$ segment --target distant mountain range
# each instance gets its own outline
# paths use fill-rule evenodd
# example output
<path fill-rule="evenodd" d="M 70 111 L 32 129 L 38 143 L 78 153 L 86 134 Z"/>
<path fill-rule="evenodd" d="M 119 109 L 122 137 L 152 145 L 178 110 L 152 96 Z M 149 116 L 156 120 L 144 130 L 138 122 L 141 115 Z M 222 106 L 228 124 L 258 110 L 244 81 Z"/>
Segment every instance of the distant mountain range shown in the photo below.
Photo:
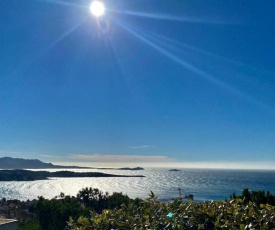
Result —
<path fill-rule="evenodd" d="M 7 157 L 3 157 L 1 158 L 0 159 L 0 169 L 101 169 L 105 170 L 109 169 L 116 170 L 128 170 L 135 171 L 144 170 L 144 168 L 140 167 L 131 168 L 127 167 L 123 168 L 99 168 L 89 167 L 69 166 L 65 166 L 55 165 L 51 163 L 46 163 L 41 161 L 37 159 L 29 159 L 15 158 Z"/>
<path fill-rule="evenodd" d="M 7 157 L 4 157 L 0 158 L 0 169 L 65 169 L 63 168 L 72 169 L 77 169 L 75 168 L 82 169 L 87 169 L 90 167 L 86 167 L 68 166 L 63 166 L 55 165 L 51 163 L 45 163 L 39 160 L 35 159 L 27 159 L 15 158 Z"/>

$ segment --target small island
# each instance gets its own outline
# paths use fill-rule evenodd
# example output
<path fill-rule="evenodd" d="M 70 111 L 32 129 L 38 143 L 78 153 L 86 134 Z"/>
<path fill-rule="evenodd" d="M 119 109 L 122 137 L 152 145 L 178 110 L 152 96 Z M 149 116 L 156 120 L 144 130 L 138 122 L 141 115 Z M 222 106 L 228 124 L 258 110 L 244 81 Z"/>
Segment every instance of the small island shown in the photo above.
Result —
<path fill-rule="evenodd" d="M 134 171 L 143 170 L 145 169 L 141 167 L 129 168 L 130 167 L 126 167 L 124 168 L 120 168 L 117 170 L 129 170 Z"/>
<path fill-rule="evenodd" d="M 107 170 L 126 170 L 135 171 L 144 170 L 144 168 L 140 167 L 136 167 L 132 168 L 128 167 L 125 167 L 121 168 L 96 168 L 94 169 Z"/>
<path fill-rule="evenodd" d="M 177 172 L 182 170 L 176 169 L 170 169 L 169 171 Z"/>
<path fill-rule="evenodd" d="M 52 177 L 74 178 L 77 177 L 144 177 L 146 176 L 140 175 L 119 175 L 109 174 L 97 172 L 82 172 L 62 171 L 53 172 L 43 171 L 36 171 L 17 169 L 19 170 L 0 170 L 0 181 L 29 181 L 42 180 L 46 180 Z"/>

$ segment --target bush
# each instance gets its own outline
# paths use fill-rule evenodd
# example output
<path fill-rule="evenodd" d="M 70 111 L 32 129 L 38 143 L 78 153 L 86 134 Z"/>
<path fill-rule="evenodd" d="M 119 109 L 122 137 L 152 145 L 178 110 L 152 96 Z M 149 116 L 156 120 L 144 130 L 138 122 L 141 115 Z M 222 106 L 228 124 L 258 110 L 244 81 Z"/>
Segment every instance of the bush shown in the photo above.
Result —
<path fill-rule="evenodd" d="M 97 189 L 89 188 L 85 188 L 78 192 L 77 197 L 66 196 L 61 192 L 60 196 L 50 200 L 39 197 L 35 210 L 39 223 L 41 230 L 57 230 L 65 228 L 70 217 L 76 220 L 81 216 L 88 217 L 90 214 L 90 209 L 97 213 L 102 213 L 102 209 L 109 209 L 120 208 L 121 204 L 128 205 L 132 200 L 128 196 L 121 193 L 114 193 L 110 196 L 108 193 L 104 193 Z M 135 202 L 139 202 L 136 199 Z"/>
<path fill-rule="evenodd" d="M 240 198 L 233 194 L 231 201 L 208 201 L 200 203 L 194 202 L 190 199 L 187 204 L 183 200 L 177 199 L 169 204 L 158 202 L 152 191 L 149 198 L 144 200 L 138 199 L 132 200 L 128 196 L 121 193 L 114 193 L 111 195 L 92 188 L 85 188 L 78 192 L 77 197 L 72 197 L 61 194 L 59 199 L 48 200 L 40 197 L 36 207 L 36 212 L 40 225 L 40 230 L 54 230 L 67 228 L 73 230 L 101 230 L 118 229 L 123 230 L 134 229 L 153 229 L 157 230 L 168 229 L 180 230 L 185 229 L 202 229 L 211 230 L 236 229 L 240 230 L 257 229 L 267 230 L 271 229 L 275 229 L 275 207 L 268 203 L 275 197 L 268 192 L 244 190 Z"/>
<path fill-rule="evenodd" d="M 103 230 L 116 229 L 124 230 L 133 229 L 157 229 L 155 230 L 168 229 L 180 230 L 185 229 L 205 229 L 209 230 L 232 229 L 238 229 L 242 230 L 249 229 L 262 229 L 264 230 L 275 229 L 275 207 L 267 204 L 267 205 L 262 204 L 259 208 L 255 203 L 250 202 L 247 204 L 243 204 L 243 199 L 235 199 L 228 201 L 207 202 L 197 203 L 190 200 L 188 204 L 180 200 L 175 200 L 171 203 L 167 204 L 157 202 L 155 199 L 150 198 L 150 199 L 145 200 L 138 205 L 131 203 L 128 205 L 122 205 L 121 209 L 108 210 L 104 210 L 101 215 L 93 211 L 90 218 L 81 217 L 76 221 L 70 220 L 68 228 L 72 230 L 95 230 L 99 229 Z"/>
<path fill-rule="evenodd" d="M 40 197 L 36 206 L 36 213 L 39 223 L 41 230 L 51 230 L 64 229 L 66 226 L 70 216 L 76 219 L 80 216 L 89 216 L 89 211 L 81 206 L 76 198 L 67 196 L 63 199 L 55 199 L 49 200 L 42 197 Z"/>
<path fill-rule="evenodd" d="M 83 189 L 76 195 L 79 200 L 84 206 L 89 208 L 98 213 L 101 213 L 103 209 L 111 209 L 118 208 L 123 204 L 129 204 L 132 200 L 126 195 L 121 194 L 123 193 L 116 193 L 116 192 L 111 195 L 107 194 L 109 193 L 104 193 L 97 189 L 89 188 L 87 187 Z"/>
<path fill-rule="evenodd" d="M 21 221 L 19 224 L 19 230 L 40 230 L 39 222 L 35 220 L 31 220 L 33 221 Z"/>
<path fill-rule="evenodd" d="M 251 192 L 246 188 L 242 191 L 242 195 L 238 196 L 237 197 L 235 193 L 230 197 L 233 198 L 239 198 L 244 200 L 242 201 L 246 204 L 250 202 L 254 202 L 255 203 L 259 206 L 261 204 L 269 204 L 275 206 L 275 196 L 273 195 L 268 191 L 266 192 L 261 190 L 255 191 L 251 191 Z"/>

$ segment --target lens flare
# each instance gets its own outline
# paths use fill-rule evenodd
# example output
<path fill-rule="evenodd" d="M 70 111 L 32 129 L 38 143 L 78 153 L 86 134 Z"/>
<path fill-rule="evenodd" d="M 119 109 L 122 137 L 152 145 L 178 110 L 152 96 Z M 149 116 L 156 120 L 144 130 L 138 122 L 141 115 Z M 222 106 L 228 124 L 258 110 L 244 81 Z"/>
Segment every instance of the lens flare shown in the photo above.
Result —
<path fill-rule="evenodd" d="M 90 6 L 90 10 L 92 14 L 96 17 L 100 17 L 100 16 L 104 15 L 105 11 L 105 7 L 103 3 L 100 1 L 93 1 Z"/>

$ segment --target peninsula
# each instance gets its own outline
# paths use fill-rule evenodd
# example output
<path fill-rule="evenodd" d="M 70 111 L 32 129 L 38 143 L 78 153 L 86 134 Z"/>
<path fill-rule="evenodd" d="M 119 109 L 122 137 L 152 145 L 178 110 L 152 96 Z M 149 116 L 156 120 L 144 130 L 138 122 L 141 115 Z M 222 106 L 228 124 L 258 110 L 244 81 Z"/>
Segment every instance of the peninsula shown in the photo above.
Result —
<path fill-rule="evenodd" d="M 103 168 L 89 167 L 69 166 L 65 166 L 55 165 L 51 163 L 46 163 L 41 161 L 37 159 L 29 159 L 15 158 L 7 157 L 3 157 L 1 158 L 0 159 L 0 169 L 94 169 L 113 170 L 126 170 L 135 171 L 144 170 L 144 168 L 140 167 L 128 168 L 130 167 L 120 168 Z"/>
<path fill-rule="evenodd" d="M 16 170 L 0 170 L 0 181 L 29 181 L 42 180 L 46 180 L 52 177 L 74 178 L 77 177 L 144 177 L 146 176 L 140 175 L 119 175 L 109 174 L 97 172 L 82 172 L 62 171 L 53 172 L 45 171 L 35 171 L 18 169 Z"/>

